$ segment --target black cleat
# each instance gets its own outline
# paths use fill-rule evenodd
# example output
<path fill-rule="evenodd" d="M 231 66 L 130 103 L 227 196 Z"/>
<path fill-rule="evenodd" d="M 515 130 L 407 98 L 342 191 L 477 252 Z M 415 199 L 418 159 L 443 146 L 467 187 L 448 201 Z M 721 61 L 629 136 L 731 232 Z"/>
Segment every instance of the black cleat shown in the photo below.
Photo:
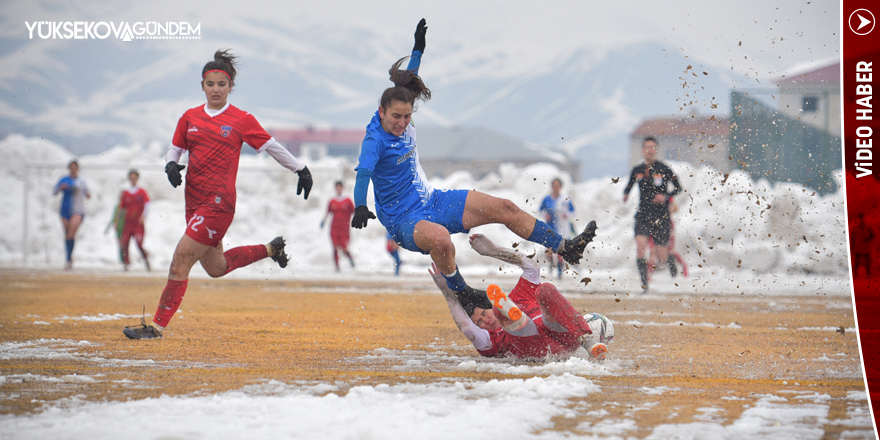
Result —
<path fill-rule="evenodd" d="M 575 265 L 579 264 L 586 246 L 588 244 L 592 241 L 596 234 L 597 226 L 595 221 L 590 221 L 589 223 L 582 233 L 572 239 L 565 240 L 565 243 L 562 250 L 558 253 L 568 264 Z"/>
<path fill-rule="evenodd" d="M 143 317 L 140 325 L 132 326 L 127 326 L 123 331 L 124 335 L 130 339 L 162 339 L 162 333 L 155 326 L 146 324 L 146 323 Z"/>
<path fill-rule="evenodd" d="M 281 268 L 285 268 L 287 265 L 289 260 L 288 256 L 284 251 L 286 243 L 284 239 L 279 236 L 272 240 L 269 244 L 275 249 L 275 254 L 270 258 L 274 261 L 278 263 Z"/>

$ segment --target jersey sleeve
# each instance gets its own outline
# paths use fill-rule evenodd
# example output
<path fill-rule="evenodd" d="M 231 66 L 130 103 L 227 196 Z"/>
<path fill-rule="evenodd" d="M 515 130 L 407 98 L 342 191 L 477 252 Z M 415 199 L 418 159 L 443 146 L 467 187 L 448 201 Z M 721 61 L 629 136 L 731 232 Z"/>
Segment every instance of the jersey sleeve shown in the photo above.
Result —
<path fill-rule="evenodd" d="M 143 195 L 145 204 L 150 202 L 150 199 L 148 193 L 143 189 L 140 190 Z"/>
<path fill-rule="evenodd" d="M 252 114 L 246 113 L 242 122 L 243 136 L 243 140 L 255 150 L 259 150 L 272 138 L 263 128 Z"/>
<path fill-rule="evenodd" d="M 624 195 L 628 195 L 636 181 L 637 171 L 636 173 L 637 168 L 633 168 L 630 178 L 624 190 Z"/>
<path fill-rule="evenodd" d="M 547 196 L 542 200 L 542 202 L 539 208 L 539 212 L 543 211 L 544 212 L 550 212 L 550 198 L 551 197 Z"/>
<path fill-rule="evenodd" d="M 379 144 L 373 137 L 366 137 L 362 143 L 358 166 L 357 165 L 356 170 L 367 170 L 371 172 L 374 171 L 379 159 Z"/>
<path fill-rule="evenodd" d="M 674 173 L 671 168 L 667 166 L 668 171 L 670 178 L 670 180 L 673 185 L 673 190 L 668 195 L 670 199 L 681 192 L 682 188 L 677 176 Z"/>
<path fill-rule="evenodd" d="M 172 140 L 172 146 L 177 148 L 186 150 L 188 147 L 186 141 L 186 136 L 188 128 L 188 116 L 185 112 L 180 118 L 177 124 Z"/>

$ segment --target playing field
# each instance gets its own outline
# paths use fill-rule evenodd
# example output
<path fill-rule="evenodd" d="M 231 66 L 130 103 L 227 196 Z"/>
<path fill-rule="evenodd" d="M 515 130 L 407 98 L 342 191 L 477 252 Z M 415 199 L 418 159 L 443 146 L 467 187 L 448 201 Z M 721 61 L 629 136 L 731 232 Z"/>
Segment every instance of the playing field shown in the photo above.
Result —
<path fill-rule="evenodd" d="M 287 391 L 300 386 L 327 404 L 327 394 L 338 395 L 336 410 L 348 424 L 380 414 L 377 409 L 353 405 L 352 387 L 379 395 L 397 390 L 398 398 L 442 412 L 457 402 L 499 402 L 498 394 L 480 394 L 487 384 L 508 387 L 507 395 L 519 395 L 511 405 L 535 405 L 534 423 L 525 423 L 523 435 L 553 438 L 569 435 L 639 438 L 873 438 L 849 296 L 782 296 L 577 294 L 567 295 L 579 310 L 599 311 L 613 319 L 617 333 L 606 363 L 598 364 L 577 358 L 530 361 L 481 358 L 455 327 L 442 298 L 426 277 L 362 282 L 225 280 L 191 279 L 185 300 L 161 341 L 130 341 L 120 331 L 140 318 L 112 316 L 154 312 L 164 279 L 96 273 L 60 273 L 2 270 L 0 278 L 0 437 L 26 438 L 51 432 L 53 420 L 67 420 L 68 432 L 98 433 L 97 438 L 145 438 L 113 431 L 119 420 L 102 420 L 94 408 L 157 401 L 170 408 L 175 402 L 230 398 L 231 392 L 267 395 L 266 391 L 248 392 L 268 382 Z M 379 429 L 371 435 L 332 435 L 346 428 L 341 425 L 326 425 L 322 438 L 374 438 L 401 434 L 407 427 Z M 563 380 L 583 388 L 554 399 L 540 390 Z M 454 424 L 445 423 L 432 432 L 440 437 L 457 432 Z M 322 405 L 297 410 L 319 419 Z M 314 435 L 314 428 L 293 429 L 291 437 Z M 79 417 L 97 425 L 89 428 L 72 421 Z M 477 437 L 473 424 L 460 438 Z M 493 280 L 510 289 L 514 278 Z M 271 424 L 271 406 L 261 416 Z M 439 419 L 429 411 L 418 417 Z M 402 391 L 423 384 L 422 391 Z M 459 393 L 449 398 L 447 387 Z M 500 432 L 489 425 L 485 433 Z M 530 388 L 537 379 L 543 385 Z M 481 416 L 492 420 L 491 411 Z"/>

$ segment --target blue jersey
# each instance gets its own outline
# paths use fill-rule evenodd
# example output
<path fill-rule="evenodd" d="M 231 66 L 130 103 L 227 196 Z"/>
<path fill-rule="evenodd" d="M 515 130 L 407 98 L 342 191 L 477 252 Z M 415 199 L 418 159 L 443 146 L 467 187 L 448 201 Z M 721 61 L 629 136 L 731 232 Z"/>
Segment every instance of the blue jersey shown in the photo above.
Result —
<path fill-rule="evenodd" d="M 89 192 L 87 187 L 85 181 L 79 178 L 73 178 L 69 176 L 65 176 L 59 180 L 55 187 L 54 193 L 63 192 L 60 210 L 61 216 L 68 218 L 73 215 L 85 215 L 84 198 Z M 68 188 L 62 189 L 60 188 L 62 184 L 66 184 Z"/>
<path fill-rule="evenodd" d="M 567 199 L 563 200 L 560 198 L 553 198 L 552 195 L 548 195 L 543 200 L 539 210 L 547 213 L 548 221 L 549 226 L 555 231 L 561 235 L 565 236 L 567 232 L 566 229 L 570 225 L 569 218 L 573 216 L 574 210 L 573 204 Z"/>
<path fill-rule="evenodd" d="M 357 170 L 369 170 L 372 174 L 371 179 L 373 186 L 378 219 L 387 228 L 397 224 L 409 213 L 428 204 L 434 192 L 420 164 L 417 150 L 416 131 L 412 123 L 407 127 L 402 136 L 396 136 L 384 130 L 377 110 L 366 129 L 366 135 L 361 147 Z"/>

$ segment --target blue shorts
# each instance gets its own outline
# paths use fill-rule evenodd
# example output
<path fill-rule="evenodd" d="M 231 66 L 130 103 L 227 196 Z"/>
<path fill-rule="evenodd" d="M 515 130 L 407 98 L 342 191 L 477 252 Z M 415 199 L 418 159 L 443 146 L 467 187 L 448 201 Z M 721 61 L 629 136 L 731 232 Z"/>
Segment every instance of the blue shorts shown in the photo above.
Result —
<path fill-rule="evenodd" d="M 66 209 L 62 208 L 60 211 L 60 216 L 65 220 L 69 220 L 73 217 L 78 215 L 83 217 L 84 219 L 84 214 L 82 213 L 77 213 L 72 211 L 74 210 L 70 209 Z"/>
<path fill-rule="evenodd" d="M 435 190 L 429 204 L 411 213 L 398 223 L 388 227 L 389 234 L 400 246 L 410 251 L 425 254 L 430 252 L 421 249 L 416 245 L 413 234 L 415 226 L 419 221 L 426 220 L 440 225 L 446 228 L 450 234 L 461 233 L 468 233 L 469 230 L 464 229 L 462 222 L 466 199 L 470 190 Z"/>

